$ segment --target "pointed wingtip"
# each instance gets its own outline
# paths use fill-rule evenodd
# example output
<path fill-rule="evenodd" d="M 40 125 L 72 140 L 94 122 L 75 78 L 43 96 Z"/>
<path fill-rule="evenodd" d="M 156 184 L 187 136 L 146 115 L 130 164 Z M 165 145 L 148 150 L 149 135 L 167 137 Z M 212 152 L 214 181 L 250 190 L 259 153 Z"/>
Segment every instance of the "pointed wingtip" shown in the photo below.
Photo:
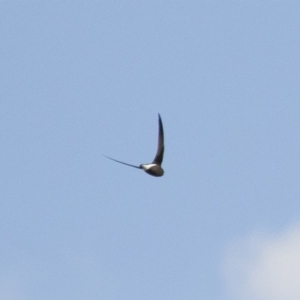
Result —
<path fill-rule="evenodd" d="M 162 125 L 162 121 L 161 116 L 158 112 L 158 120 L 161 127 Z"/>

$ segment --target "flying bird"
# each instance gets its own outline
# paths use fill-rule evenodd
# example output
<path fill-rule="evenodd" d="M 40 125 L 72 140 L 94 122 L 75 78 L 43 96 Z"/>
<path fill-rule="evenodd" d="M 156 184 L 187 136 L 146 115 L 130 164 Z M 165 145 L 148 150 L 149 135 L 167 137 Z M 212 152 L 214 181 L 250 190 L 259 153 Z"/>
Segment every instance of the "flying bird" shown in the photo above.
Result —
<path fill-rule="evenodd" d="M 162 121 L 160 115 L 158 114 L 159 131 L 158 134 L 158 147 L 156 155 L 152 163 L 144 164 L 142 164 L 138 166 L 133 165 L 123 162 L 117 160 L 112 158 L 105 155 L 103 155 L 107 158 L 119 163 L 132 167 L 144 170 L 144 171 L 150 175 L 157 177 L 159 177 L 163 176 L 164 172 L 164 171 L 161 166 L 163 160 L 164 150 L 164 135 Z"/>

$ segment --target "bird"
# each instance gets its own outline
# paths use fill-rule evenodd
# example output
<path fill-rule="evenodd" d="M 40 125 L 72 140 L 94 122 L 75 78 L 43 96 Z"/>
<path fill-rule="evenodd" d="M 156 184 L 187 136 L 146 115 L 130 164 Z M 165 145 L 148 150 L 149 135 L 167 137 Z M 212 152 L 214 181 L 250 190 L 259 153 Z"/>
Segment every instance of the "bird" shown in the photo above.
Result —
<path fill-rule="evenodd" d="M 152 162 L 153 163 L 141 164 L 138 166 L 126 163 L 112 158 L 105 155 L 104 156 L 109 159 L 116 162 L 132 167 L 143 170 L 148 174 L 156 177 L 160 177 L 164 175 L 164 171 L 162 167 L 161 167 L 163 159 L 164 153 L 164 135 L 163 126 L 160 114 L 158 114 L 158 122 L 159 126 L 158 137 L 158 145 L 157 152 L 154 159 Z"/>

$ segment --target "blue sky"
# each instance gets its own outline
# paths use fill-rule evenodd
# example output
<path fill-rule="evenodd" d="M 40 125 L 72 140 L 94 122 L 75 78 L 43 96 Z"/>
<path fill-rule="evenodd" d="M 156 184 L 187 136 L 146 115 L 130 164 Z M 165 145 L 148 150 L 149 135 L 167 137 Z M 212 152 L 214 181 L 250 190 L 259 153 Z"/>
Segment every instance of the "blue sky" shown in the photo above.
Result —
<path fill-rule="evenodd" d="M 44 299 L 83 299 L 120 300 L 151 299 L 194 300 L 198 299 L 295 300 L 300 298 L 299 284 L 285 278 L 300 278 L 300 266 L 296 249 L 300 249 L 299 157 L 300 153 L 300 35 L 300 4 L 296 1 L 17 1 L 1 1 L 0 6 L 0 83 L 0 153 L 1 177 L 0 200 L 0 299 L 11 300 Z M 154 178 L 141 171 L 118 164 L 104 158 L 103 154 L 137 165 L 151 162 L 155 155 L 157 139 L 157 113 L 161 114 L 165 132 L 164 177 Z"/>

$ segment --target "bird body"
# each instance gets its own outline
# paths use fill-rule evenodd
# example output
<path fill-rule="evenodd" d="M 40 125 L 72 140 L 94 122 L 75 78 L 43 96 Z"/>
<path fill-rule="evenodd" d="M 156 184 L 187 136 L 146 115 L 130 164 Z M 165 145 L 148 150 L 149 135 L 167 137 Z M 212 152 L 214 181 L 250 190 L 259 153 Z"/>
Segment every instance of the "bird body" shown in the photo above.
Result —
<path fill-rule="evenodd" d="M 164 172 L 164 171 L 161 167 L 160 165 L 156 164 L 147 164 L 143 165 L 140 165 L 143 170 L 148 174 L 156 177 L 160 177 L 163 176 Z"/>

